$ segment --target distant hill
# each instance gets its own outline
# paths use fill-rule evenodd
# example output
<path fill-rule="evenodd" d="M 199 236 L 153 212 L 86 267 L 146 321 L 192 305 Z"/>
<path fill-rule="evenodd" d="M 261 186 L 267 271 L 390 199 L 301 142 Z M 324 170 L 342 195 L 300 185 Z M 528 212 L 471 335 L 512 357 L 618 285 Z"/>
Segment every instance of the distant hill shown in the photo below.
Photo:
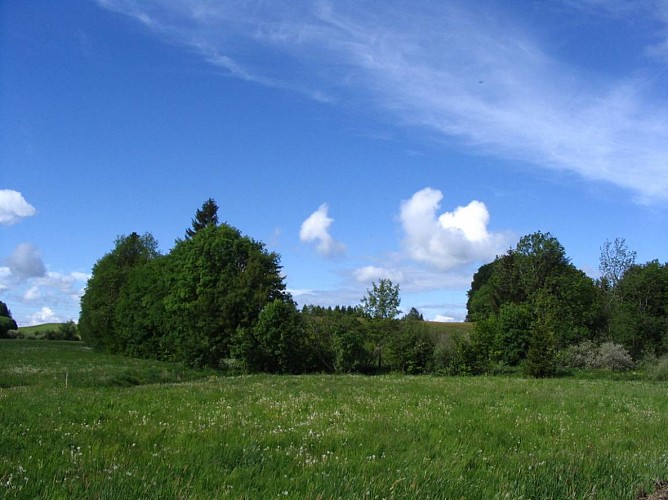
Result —
<path fill-rule="evenodd" d="M 62 323 L 45 323 L 45 324 L 23 327 L 19 326 L 19 332 L 25 335 L 32 335 L 37 336 L 37 335 L 45 332 L 50 331 L 58 330 L 61 324 Z"/>

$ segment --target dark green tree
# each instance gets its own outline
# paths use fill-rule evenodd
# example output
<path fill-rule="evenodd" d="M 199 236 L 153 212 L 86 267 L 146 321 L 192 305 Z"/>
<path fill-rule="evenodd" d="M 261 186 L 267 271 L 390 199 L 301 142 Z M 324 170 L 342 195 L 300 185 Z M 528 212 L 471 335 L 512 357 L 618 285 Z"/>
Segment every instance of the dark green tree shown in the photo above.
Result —
<path fill-rule="evenodd" d="M 119 347 L 124 354 L 135 357 L 170 360 L 182 360 L 175 355 L 172 345 L 166 340 L 173 326 L 166 320 L 164 300 L 168 292 L 168 277 L 166 273 L 167 256 L 161 256 L 150 261 L 143 265 L 133 268 L 120 294 L 116 308 L 115 324 Z"/>
<path fill-rule="evenodd" d="M 12 318 L 12 316 L 11 312 L 8 307 L 4 302 L 0 301 L 0 317 L 5 317 Z"/>
<path fill-rule="evenodd" d="M 167 292 L 164 298 L 164 325 L 166 338 L 162 342 L 171 347 L 177 359 L 192 365 L 217 367 L 230 353 L 230 343 L 238 328 L 253 328 L 264 306 L 272 301 L 287 299 L 278 254 L 266 251 L 263 244 L 241 234 L 239 230 L 227 224 L 204 227 L 195 233 L 192 238 L 178 242 L 166 259 L 164 272 Z"/>
<path fill-rule="evenodd" d="M 153 236 L 148 233 L 141 236 L 134 232 L 128 236 L 121 236 L 117 238 L 114 249 L 99 260 L 94 266 L 81 301 L 81 309 L 79 321 L 79 331 L 82 338 L 92 346 L 114 352 L 122 352 L 123 348 L 115 327 L 116 307 L 123 288 L 127 282 L 131 272 L 135 268 L 145 264 L 158 256 L 157 243 Z"/>
<path fill-rule="evenodd" d="M 516 247 L 492 262 L 481 267 L 475 275 L 468 296 L 468 319 L 477 322 L 473 335 L 484 337 L 471 344 L 487 347 L 488 360 L 516 366 L 527 358 L 533 342 L 534 347 L 533 356 L 540 351 L 540 342 L 548 342 L 555 350 L 583 340 L 596 338 L 604 328 L 604 317 L 600 292 L 594 281 L 574 266 L 567 257 L 564 249 L 557 239 L 548 233 L 537 232 L 521 238 Z M 549 304 L 552 316 L 559 319 L 547 325 L 539 321 L 542 304 Z M 537 330 L 550 333 L 538 335 Z"/>
<path fill-rule="evenodd" d="M 5 338 L 12 338 L 14 337 L 9 333 L 18 329 L 16 321 L 12 318 L 8 316 L 0 316 L 0 339 Z"/>
<path fill-rule="evenodd" d="M 413 374 L 419 374 L 426 373 L 432 369 L 434 357 L 435 342 L 430 336 L 426 326 L 423 321 L 411 319 L 401 319 L 397 332 L 388 339 L 387 344 L 387 363 L 392 370 L 400 371 L 404 373 Z"/>
<path fill-rule="evenodd" d="M 307 363 L 309 356 L 304 324 L 301 316 L 291 300 L 275 300 L 265 305 L 260 314 L 256 325 L 251 328 L 240 328 L 237 332 L 234 349 L 236 357 L 242 361 L 248 371 L 255 372 L 282 373 L 302 373 L 310 368 Z"/>
<path fill-rule="evenodd" d="M 186 238 L 192 238 L 196 232 L 208 226 L 217 226 L 219 221 L 217 213 L 219 208 L 216 203 L 211 197 L 205 202 L 204 202 L 201 208 L 197 210 L 195 217 L 191 222 L 192 227 L 186 230 Z"/>
<path fill-rule="evenodd" d="M 404 315 L 403 320 L 405 320 L 424 321 L 424 317 L 423 316 L 415 307 L 411 307 L 411 308 L 408 313 Z"/>
<path fill-rule="evenodd" d="M 619 295 L 620 299 L 614 306 L 611 312 L 610 323 L 610 334 L 613 340 L 624 345 L 635 359 L 647 353 L 659 354 L 668 350 L 668 263 L 661 264 L 656 260 L 641 265 L 634 265 L 628 268 L 618 283 Z"/>

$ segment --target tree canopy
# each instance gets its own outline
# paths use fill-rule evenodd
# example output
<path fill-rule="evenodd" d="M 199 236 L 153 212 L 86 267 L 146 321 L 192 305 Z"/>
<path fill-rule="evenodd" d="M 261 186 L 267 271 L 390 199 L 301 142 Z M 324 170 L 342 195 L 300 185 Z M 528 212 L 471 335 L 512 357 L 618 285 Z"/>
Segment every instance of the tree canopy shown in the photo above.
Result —
<path fill-rule="evenodd" d="M 96 263 L 82 299 L 80 326 L 82 337 L 94 346 L 113 352 L 180 361 L 196 366 L 219 366 L 230 354 L 231 341 L 239 328 L 253 328 L 264 307 L 272 301 L 289 300 L 282 277 L 279 255 L 266 250 L 263 244 L 241 234 L 239 230 L 227 224 L 215 224 L 215 202 L 210 200 L 197 212 L 195 229 L 189 238 L 177 241 L 173 249 L 165 256 L 158 255 L 156 241 L 148 234 L 140 237 L 137 233 L 117 239 L 115 248 Z"/>

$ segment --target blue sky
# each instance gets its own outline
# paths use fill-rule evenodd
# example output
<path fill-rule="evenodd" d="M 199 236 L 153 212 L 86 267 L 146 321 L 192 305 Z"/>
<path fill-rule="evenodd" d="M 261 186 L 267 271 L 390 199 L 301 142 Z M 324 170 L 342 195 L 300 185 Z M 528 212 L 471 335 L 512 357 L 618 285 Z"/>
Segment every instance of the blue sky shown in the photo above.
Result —
<path fill-rule="evenodd" d="M 516 244 L 520 236 L 539 230 L 556 235 L 575 265 L 596 278 L 601 244 L 622 236 L 641 262 L 668 259 L 668 2 L 655 0 L 621 1 L 583 0 L 502 2 L 276 1 L 27 0 L 0 3 L 0 299 L 8 304 L 20 325 L 78 318 L 79 299 L 94 263 L 112 248 L 117 235 L 152 232 L 166 253 L 183 234 L 198 207 L 211 196 L 219 203 L 219 217 L 281 254 L 287 285 L 299 304 L 357 305 L 372 281 L 387 277 L 402 287 L 402 308 L 417 307 L 427 319 L 463 319 L 472 272 Z"/>

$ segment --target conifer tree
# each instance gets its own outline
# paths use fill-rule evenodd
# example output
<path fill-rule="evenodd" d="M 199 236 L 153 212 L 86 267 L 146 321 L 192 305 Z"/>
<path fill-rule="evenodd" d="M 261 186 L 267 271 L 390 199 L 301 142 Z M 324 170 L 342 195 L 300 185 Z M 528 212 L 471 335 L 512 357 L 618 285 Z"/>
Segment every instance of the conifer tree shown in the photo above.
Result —
<path fill-rule="evenodd" d="M 186 238 L 192 238 L 196 232 L 208 226 L 214 226 L 218 225 L 218 214 L 217 216 L 218 207 L 215 201 L 211 197 L 205 202 L 203 203 L 202 208 L 197 210 L 195 218 L 191 220 L 192 228 L 186 229 Z"/>

